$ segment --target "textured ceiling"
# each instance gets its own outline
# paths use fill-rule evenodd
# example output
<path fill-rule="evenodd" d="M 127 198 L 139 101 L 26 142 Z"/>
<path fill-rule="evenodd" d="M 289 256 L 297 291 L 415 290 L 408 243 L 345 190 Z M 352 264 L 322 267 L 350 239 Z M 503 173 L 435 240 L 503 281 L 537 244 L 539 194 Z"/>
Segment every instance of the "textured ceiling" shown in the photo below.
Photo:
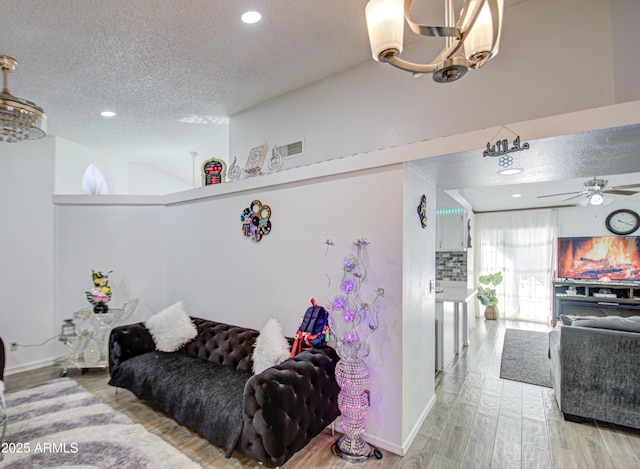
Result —
<path fill-rule="evenodd" d="M 364 15 L 366 0 L 136 0 L 129 1 L 79 0 L 0 0 L 0 54 L 10 55 L 19 61 L 18 68 L 9 77 L 10 92 L 43 107 L 48 115 L 48 133 L 125 160 L 151 163 L 190 182 L 193 150 L 203 159 L 214 156 L 226 157 L 228 153 L 227 117 L 371 59 Z M 443 0 L 416 1 L 411 11 L 415 20 L 424 22 L 443 17 Z M 254 25 L 245 25 L 239 20 L 241 13 L 252 7 L 263 12 L 263 21 Z M 116 111 L 118 116 L 108 120 L 98 115 L 105 109 Z M 530 0 L 506 0 L 505 8 Z M 405 43 L 415 42 L 419 37 L 407 33 Z M 456 9 L 460 10 L 463 0 L 455 0 Z"/>
<path fill-rule="evenodd" d="M 48 116 L 48 133 L 129 161 L 148 162 L 191 183 L 192 151 L 204 158 L 228 155 L 227 117 L 371 59 L 364 16 L 365 0 L 134 0 L 130 1 L 78 0 L 0 0 L 0 52 L 18 59 L 18 69 L 8 77 L 11 92 L 44 108 Z M 590 150 L 593 140 L 580 146 L 584 153 L 573 152 L 580 163 L 563 164 L 572 147 L 561 140 L 546 144 L 526 157 L 534 163 L 524 176 L 515 176 L 514 184 L 544 180 L 612 174 L 615 166 L 597 167 L 604 160 Z M 453 155 L 447 164 L 432 158 L 433 174 L 439 174 L 437 185 L 449 189 L 466 189 L 466 196 L 484 210 L 492 209 L 499 198 L 484 194 L 488 187 L 508 184 L 493 174 L 478 178 L 480 169 L 469 163 L 468 155 Z M 411 14 L 418 23 L 442 17 L 442 0 L 416 1 Z M 238 17 L 250 7 L 263 11 L 263 21 L 255 25 L 244 25 Z M 640 171 L 633 145 L 626 144 L 620 153 L 608 152 L 612 159 L 635 158 L 636 171 Z M 98 115 L 105 108 L 119 114 L 108 120 Z M 505 9 L 513 6 L 530 0 L 505 0 Z M 535 168 L 554 168 L 554 175 L 537 173 Z M 406 42 L 418 40 L 418 36 L 406 34 Z M 633 130 L 635 142 L 640 140 L 637 129 Z M 458 10 L 463 0 L 454 0 Z"/>
<path fill-rule="evenodd" d="M 93 0 L 1 0 L 0 53 L 16 58 L 19 66 L 9 77 L 9 88 L 14 95 L 30 100 L 44 108 L 48 116 L 48 133 L 121 158 L 150 162 L 171 169 L 171 161 L 184 159 L 185 179 L 190 181 L 191 150 L 207 156 L 227 156 L 227 131 L 226 118 L 262 102 L 304 86 L 369 59 L 370 55 L 363 11 L 367 0 L 278 0 L 274 1 L 154 0 L 115 1 Z M 263 21 L 255 25 L 244 25 L 238 17 L 250 6 L 263 11 Z M 104 108 L 118 112 L 117 118 L 106 120 L 98 115 Z"/>

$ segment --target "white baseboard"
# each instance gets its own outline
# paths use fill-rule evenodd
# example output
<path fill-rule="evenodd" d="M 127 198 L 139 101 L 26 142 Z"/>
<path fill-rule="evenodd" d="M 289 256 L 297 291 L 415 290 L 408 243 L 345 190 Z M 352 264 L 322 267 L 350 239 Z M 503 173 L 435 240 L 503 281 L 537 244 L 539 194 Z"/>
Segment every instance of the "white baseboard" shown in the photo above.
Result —
<path fill-rule="evenodd" d="M 363 436 L 364 440 L 374 447 L 387 451 L 400 456 L 403 456 L 402 448 L 396 444 L 390 442 L 368 434 L 365 432 Z"/>
<path fill-rule="evenodd" d="M 434 394 L 431 399 L 421 414 L 420 417 L 412 429 L 410 433 L 406 439 L 403 443 L 402 448 L 402 453 L 396 453 L 402 456 L 406 455 L 411 445 L 415 439 L 422 425 L 426 419 L 429 413 L 434 406 L 436 402 L 436 397 Z"/>
<path fill-rule="evenodd" d="M 433 408 L 436 402 L 435 394 L 429 402 L 421 414 L 408 437 L 401 446 L 398 445 L 365 432 L 363 437 L 369 444 L 378 448 L 400 456 L 405 456 L 432 408 Z M 332 428 L 338 433 L 340 433 L 339 416 Z"/>
<path fill-rule="evenodd" d="M 54 359 L 49 358 L 41 360 L 24 364 L 8 367 L 5 370 L 5 376 L 7 376 L 18 373 L 22 372 L 29 371 L 53 365 L 54 363 Z"/>

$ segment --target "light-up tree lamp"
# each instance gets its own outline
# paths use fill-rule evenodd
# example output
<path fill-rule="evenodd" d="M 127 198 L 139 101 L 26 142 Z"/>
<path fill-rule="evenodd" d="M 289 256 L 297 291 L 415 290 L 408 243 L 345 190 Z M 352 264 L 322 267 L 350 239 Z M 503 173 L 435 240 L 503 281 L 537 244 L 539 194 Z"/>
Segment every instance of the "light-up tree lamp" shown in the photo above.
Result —
<path fill-rule="evenodd" d="M 369 337 L 378 327 L 378 310 L 375 304 L 379 297 L 384 296 L 384 290 L 380 288 L 376 290 L 376 296 L 370 305 L 362 300 L 360 289 L 368 273 L 361 254 L 369 243 L 364 239 L 358 239 L 354 244 L 357 248 L 357 255 L 348 255 L 343 262 L 343 273 L 339 291 L 329 302 L 329 323 L 336 342 L 336 350 L 341 359 L 336 366 L 336 380 L 341 389 L 338 398 L 338 405 L 341 412 L 341 426 L 343 434 L 335 444 L 336 453 L 346 460 L 353 462 L 362 462 L 368 459 L 371 449 L 362 436 L 364 432 L 365 421 L 369 406 L 369 397 L 366 391 L 369 383 L 369 369 L 364 359 L 369 353 Z M 334 242 L 327 240 L 327 251 Z M 329 288 L 332 281 L 329 277 Z"/>

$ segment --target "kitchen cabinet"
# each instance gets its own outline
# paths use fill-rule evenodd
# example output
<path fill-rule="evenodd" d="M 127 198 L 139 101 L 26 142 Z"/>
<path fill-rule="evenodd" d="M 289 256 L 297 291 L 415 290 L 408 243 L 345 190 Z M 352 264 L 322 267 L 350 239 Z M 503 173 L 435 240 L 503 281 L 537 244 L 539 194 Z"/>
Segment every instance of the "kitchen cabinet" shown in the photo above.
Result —
<path fill-rule="evenodd" d="M 463 213 L 441 214 L 437 215 L 436 220 L 436 251 L 447 251 L 464 250 L 467 246 L 467 238 L 466 215 L 463 211 Z"/>

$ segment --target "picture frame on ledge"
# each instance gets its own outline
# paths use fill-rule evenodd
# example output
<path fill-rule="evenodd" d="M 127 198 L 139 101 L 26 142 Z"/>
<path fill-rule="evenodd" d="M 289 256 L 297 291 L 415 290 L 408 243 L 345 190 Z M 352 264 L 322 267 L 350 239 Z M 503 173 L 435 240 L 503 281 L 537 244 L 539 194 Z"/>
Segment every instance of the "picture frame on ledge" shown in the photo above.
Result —
<path fill-rule="evenodd" d="M 254 176 L 260 174 L 265 161 L 268 149 L 268 145 L 266 140 L 263 145 L 251 149 L 247 162 L 245 166 L 245 172 L 250 176 Z"/>

